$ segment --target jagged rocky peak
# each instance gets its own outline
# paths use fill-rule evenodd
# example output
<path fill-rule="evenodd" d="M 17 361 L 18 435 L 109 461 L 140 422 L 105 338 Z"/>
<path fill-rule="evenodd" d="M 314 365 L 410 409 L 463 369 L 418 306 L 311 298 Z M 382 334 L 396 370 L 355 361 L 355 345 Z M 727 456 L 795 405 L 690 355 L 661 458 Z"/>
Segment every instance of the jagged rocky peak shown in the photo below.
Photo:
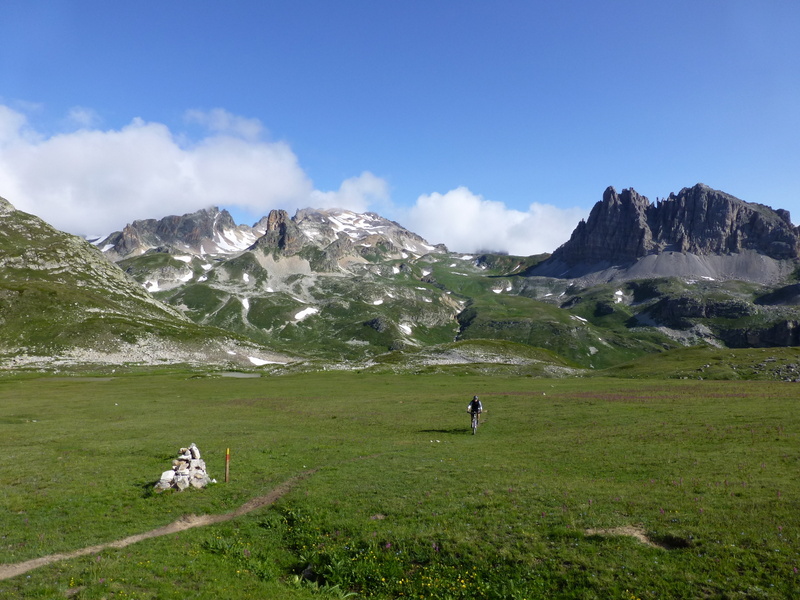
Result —
<path fill-rule="evenodd" d="M 699 183 L 654 204 L 631 188 L 618 193 L 611 186 L 605 190 L 602 201 L 597 203 L 586 220 L 579 223 L 569 241 L 556 250 L 552 257 L 533 270 L 532 274 L 554 276 L 577 277 L 611 268 L 621 271 L 648 257 L 653 276 L 670 275 L 691 275 L 699 260 L 708 266 L 708 257 L 725 257 L 727 266 L 707 267 L 723 278 L 754 278 L 748 270 L 757 269 L 752 257 L 747 265 L 732 266 L 731 257 L 753 253 L 764 260 L 779 261 L 797 259 L 800 255 L 800 230 L 792 225 L 788 211 L 773 209 L 765 205 L 747 202 Z M 666 258 L 669 253 L 677 253 L 684 257 Z M 652 265 L 654 257 L 659 257 L 660 265 Z"/>
<path fill-rule="evenodd" d="M 117 260 L 128 257 L 140 255 L 152 249 L 165 248 L 177 253 L 185 253 L 201 255 L 210 254 L 223 254 L 244 250 L 255 242 L 265 229 L 259 228 L 260 222 L 253 227 L 236 224 L 228 211 L 213 207 L 180 216 L 168 216 L 159 220 L 153 219 L 137 220 L 127 226 L 120 232 L 116 232 L 94 243 L 99 247 L 111 258 Z"/>
<path fill-rule="evenodd" d="M 652 234 L 647 223 L 647 212 L 651 205 L 648 199 L 642 196 L 632 189 L 623 189 L 619 195 L 613 187 L 608 187 L 603 194 L 603 200 L 594 206 L 587 220 L 579 223 L 568 242 L 553 254 L 568 264 L 607 261 L 613 264 L 634 259 L 647 253 L 653 248 Z"/>
<path fill-rule="evenodd" d="M 266 249 L 277 249 L 287 256 L 291 256 L 298 253 L 308 242 L 307 237 L 299 229 L 294 220 L 290 218 L 285 210 L 274 210 L 270 211 L 267 217 L 258 222 L 265 224 L 265 231 L 262 237 L 256 241 L 255 247 Z"/>
<path fill-rule="evenodd" d="M 648 254 L 666 251 L 688 252 L 698 254 L 720 254 L 754 250 L 776 259 L 798 258 L 798 230 L 791 223 L 789 214 L 786 210 L 777 211 L 760 204 L 749 203 L 702 184 L 689 187 L 654 205 L 632 189 L 625 189 L 619 194 L 611 187 L 606 190 L 602 201 L 595 205 L 587 221 L 580 223 L 569 241 L 555 253 L 567 263 L 591 261 L 623 262 L 638 259 Z"/>

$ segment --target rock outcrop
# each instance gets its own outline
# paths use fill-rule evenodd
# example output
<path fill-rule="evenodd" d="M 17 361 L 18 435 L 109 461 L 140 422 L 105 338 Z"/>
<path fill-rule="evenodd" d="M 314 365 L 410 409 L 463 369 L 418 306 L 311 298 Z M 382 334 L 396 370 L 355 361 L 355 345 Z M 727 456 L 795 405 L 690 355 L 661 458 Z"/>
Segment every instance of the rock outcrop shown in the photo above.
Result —
<path fill-rule="evenodd" d="M 266 229 L 264 234 L 256 243 L 256 247 L 264 249 L 276 249 L 286 256 L 292 256 L 300 252 L 303 247 L 309 243 L 308 239 L 300 230 L 285 210 L 271 210 L 266 219 Z"/>
<path fill-rule="evenodd" d="M 140 255 L 152 250 L 167 251 L 174 253 L 189 253 L 198 255 L 227 253 L 244 250 L 255 242 L 264 232 L 265 223 L 259 222 L 253 227 L 237 225 L 227 211 L 215 207 L 180 216 L 168 216 L 161 219 L 137 220 L 125 226 L 123 230 L 111 234 L 94 242 L 113 261 Z"/>
<path fill-rule="evenodd" d="M 800 320 L 788 319 L 763 327 L 759 327 L 723 330 L 719 336 L 727 346 L 734 348 L 761 347 L 787 347 L 800 346 Z"/>
<path fill-rule="evenodd" d="M 697 184 L 654 204 L 631 188 L 618 193 L 611 186 L 605 190 L 602 201 L 594 206 L 587 220 L 579 222 L 569 241 L 556 250 L 548 260 L 530 270 L 527 274 L 575 278 L 606 271 L 606 279 L 628 279 L 626 271 L 646 257 L 675 256 L 670 259 L 648 260 L 648 270 L 652 276 L 708 276 L 723 279 L 759 280 L 783 274 L 783 269 L 774 265 L 749 265 L 754 261 L 791 261 L 800 257 L 800 230 L 792 225 L 789 213 L 784 210 L 776 210 L 764 205 L 746 202 L 702 184 Z M 711 257 L 737 257 L 746 259 L 735 258 L 709 261 Z"/>
<path fill-rule="evenodd" d="M 155 490 L 162 491 L 168 489 L 175 489 L 181 492 L 189 487 L 202 488 L 213 481 L 207 474 L 205 461 L 201 459 L 200 451 L 193 442 L 188 448 L 181 448 L 178 457 L 173 462 L 172 469 L 163 472 L 160 479 L 155 485 Z"/>

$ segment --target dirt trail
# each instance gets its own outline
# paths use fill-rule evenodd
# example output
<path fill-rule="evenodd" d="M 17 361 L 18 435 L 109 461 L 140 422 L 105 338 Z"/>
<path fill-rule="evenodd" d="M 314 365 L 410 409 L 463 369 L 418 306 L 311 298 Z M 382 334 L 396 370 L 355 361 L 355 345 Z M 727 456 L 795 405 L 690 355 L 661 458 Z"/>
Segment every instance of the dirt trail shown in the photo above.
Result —
<path fill-rule="evenodd" d="M 213 515 L 187 515 L 176 521 L 165 526 L 115 541 L 88 547 L 65 553 L 58 553 L 14 564 L 0 564 L 0 580 L 9 579 L 40 567 L 64 560 L 96 553 L 109 548 L 123 548 L 146 539 L 154 538 L 179 532 L 189 529 L 227 521 L 273 503 L 288 492 L 299 482 L 314 473 L 316 468 L 302 473 L 288 480 L 272 490 L 269 494 L 252 499 L 235 510 L 228 513 Z"/>

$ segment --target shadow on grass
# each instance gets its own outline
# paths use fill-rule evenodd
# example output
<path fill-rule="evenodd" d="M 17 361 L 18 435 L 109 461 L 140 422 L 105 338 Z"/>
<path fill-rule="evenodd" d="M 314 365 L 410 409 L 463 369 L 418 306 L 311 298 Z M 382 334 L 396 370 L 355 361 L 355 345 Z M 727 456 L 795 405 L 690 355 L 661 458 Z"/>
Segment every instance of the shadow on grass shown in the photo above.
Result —
<path fill-rule="evenodd" d="M 141 490 L 141 498 L 149 498 L 155 496 L 159 492 L 155 487 L 158 481 L 152 481 L 144 482 L 140 480 L 134 486 Z"/>
<path fill-rule="evenodd" d="M 420 430 L 420 433 L 426 433 L 449 434 L 472 434 L 471 429 L 467 426 L 468 427 L 460 428 L 438 429 L 430 429 Z"/>

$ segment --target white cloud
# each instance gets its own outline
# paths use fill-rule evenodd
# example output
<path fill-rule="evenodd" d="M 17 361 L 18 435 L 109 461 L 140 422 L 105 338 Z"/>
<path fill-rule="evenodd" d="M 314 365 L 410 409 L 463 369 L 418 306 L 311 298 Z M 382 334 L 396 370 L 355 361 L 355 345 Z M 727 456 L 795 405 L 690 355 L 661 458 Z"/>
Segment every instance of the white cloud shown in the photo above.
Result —
<path fill-rule="evenodd" d="M 138 118 L 118 130 L 81 129 L 48 137 L 38 134 L 23 114 L 0 104 L 0 194 L 21 210 L 35 214 L 60 229 L 78 234 L 101 234 L 120 229 L 132 220 L 192 212 L 211 205 L 242 208 L 255 214 L 264 214 L 273 208 L 295 209 L 310 206 L 314 188 L 290 147 L 284 143 L 257 139 L 263 129 L 258 121 L 240 118 L 219 110 L 204 115 L 194 110 L 194 119 L 205 124 L 210 132 L 196 144 L 180 144 L 181 137 L 162 124 L 146 122 Z M 70 114 L 73 118 L 94 120 L 93 113 L 81 109 Z M 367 181 L 366 189 L 377 186 L 376 182 Z M 341 188 L 346 192 L 350 187 L 346 181 Z"/>
<path fill-rule="evenodd" d="M 586 216 L 582 209 L 561 209 L 555 206 L 536 203 L 531 204 L 526 212 L 511 209 L 501 202 L 487 200 L 463 186 L 443 194 L 435 193 L 420 196 L 414 206 L 408 211 L 405 221 L 407 227 L 433 243 L 443 243 L 451 250 L 470 253 L 485 250 L 505 251 L 513 255 L 523 256 L 553 251 L 568 239 L 580 219 Z"/>
<path fill-rule="evenodd" d="M 211 131 L 220 134 L 226 134 L 238 136 L 248 140 L 257 140 L 264 132 L 264 128 L 262 124 L 258 119 L 252 118 L 247 118 L 231 114 L 223 109 L 218 108 L 208 111 L 203 111 L 195 109 L 187 111 L 185 117 L 188 122 L 193 122 L 202 125 Z"/>
<path fill-rule="evenodd" d="M 77 106 L 72 108 L 71 108 L 67 116 L 67 122 L 79 128 L 88 128 L 97 126 L 101 120 L 98 114 L 93 109 Z"/>
<path fill-rule="evenodd" d="M 389 190 L 386 181 L 368 172 L 363 172 L 360 176 L 347 179 L 341 185 L 339 190 L 326 192 L 314 191 L 311 197 L 312 208 L 341 208 L 351 210 L 355 212 L 364 212 L 371 209 L 375 210 L 376 205 L 384 205 L 389 203 Z"/>
<path fill-rule="evenodd" d="M 532 204 L 525 212 L 508 208 L 504 203 L 484 199 L 463 187 L 441 194 L 421 195 L 411 209 L 392 207 L 387 182 L 367 171 L 344 181 L 337 191 L 317 191 L 287 143 L 264 140 L 265 131 L 259 120 L 239 117 L 221 109 L 187 112 L 187 120 L 205 127 L 205 136 L 195 143 L 186 143 L 183 134 L 171 131 L 166 125 L 135 119 L 118 130 L 99 130 L 96 125 L 100 119 L 93 110 L 80 107 L 73 108 L 65 120 L 80 129 L 47 137 L 35 129 L 24 114 L 0 103 L 0 194 L 20 210 L 35 214 L 59 229 L 78 234 L 107 234 L 135 220 L 187 213 L 213 205 L 241 210 L 259 218 L 272 209 L 332 208 L 393 213 L 409 228 L 433 243 L 443 242 L 452 250 L 468 252 L 489 249 L 523 255 L 552 251 L 567 239 L 580 218 L 585 216 L 580 209 L 562 210 L 550 205 Z"/>
<path fill-rule="evenodd" d="M 30 133 L 27 127 L 27 120 L 24 115 L 4 105 L 0 105 L 0 150 L 6 145 L 19 140 L 21 138 L 30 138 Z"/>

